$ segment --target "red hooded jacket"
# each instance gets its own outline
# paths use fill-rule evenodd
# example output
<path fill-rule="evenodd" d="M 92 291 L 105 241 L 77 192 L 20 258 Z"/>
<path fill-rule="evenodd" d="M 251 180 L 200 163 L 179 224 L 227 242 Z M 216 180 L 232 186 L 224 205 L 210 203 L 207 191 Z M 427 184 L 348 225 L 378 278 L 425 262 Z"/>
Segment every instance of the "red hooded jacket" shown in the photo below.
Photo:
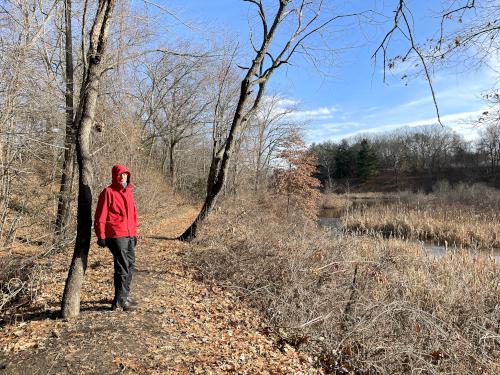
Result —
<path fill-rule="evenodd" d="M 112 183 L 101 192 L 96 209 L 94 223 L 94 228 L 98 239 L 125 237 L 128 236 L 137 236 L 137 214 L 134 200 L 132 192 L 131 175 L 130 171 L 122 165 L 118 164 L 112 168 Z M 117 175 L 124 173 L 128 174 L 128 184 L 125 189 L 117 180 Z"/>

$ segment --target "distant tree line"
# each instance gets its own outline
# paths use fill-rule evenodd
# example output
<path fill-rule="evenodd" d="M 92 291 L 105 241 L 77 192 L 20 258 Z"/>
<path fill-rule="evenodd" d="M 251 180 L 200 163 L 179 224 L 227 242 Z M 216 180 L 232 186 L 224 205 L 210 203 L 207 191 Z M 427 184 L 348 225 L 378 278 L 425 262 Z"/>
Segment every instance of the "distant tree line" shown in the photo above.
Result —
<path fill-rule="evenodd" d="M 365 185 L 371 189 L 376 188 L 386 190 L 402 188 L 427 188 L 437 180 L 447 180 L 453 183 L 458 181 L 471 182 L 481 181 L 494 185 L 499 185 L 500 153 L 500 123 L 490 121 L 482 127 L 476 140 L 468 141 L 451 129 L 439 126 L 430 126 L 415 128 L 404 128 L 380 135 L 361 136 L 338 142 L 327 141 L 319 144 L 313 144 L 310 148 L 317 160 L 317 176 L 321 181 L 325 189 L 336 190 L 349 188 L 355 185 Z"/>

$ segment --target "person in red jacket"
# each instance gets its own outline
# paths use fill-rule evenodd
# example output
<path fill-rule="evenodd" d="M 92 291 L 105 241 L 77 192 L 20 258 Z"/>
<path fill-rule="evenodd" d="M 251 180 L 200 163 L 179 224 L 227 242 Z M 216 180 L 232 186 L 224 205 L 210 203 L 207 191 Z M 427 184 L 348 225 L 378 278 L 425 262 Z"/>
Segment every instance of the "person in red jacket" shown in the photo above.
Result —
<path fill-rule="evenodd" d="M 131 173 L 125 166 L 118 164 L 112 168 L 112 183 L 101 192 L 99 198 L 96 209 L 94 223 L 94 228 L 97 238 L 97 244 L 101 247 L 108 247 L 113 254 L 114 264 L 114 281 L 115 295 L 112 305 L 112 310 L 133 310 L 137 304 L 129 298 L 130 288 L 135 266 L 135 249 L 137 242 L 137 213 L 132 192 Z"/>

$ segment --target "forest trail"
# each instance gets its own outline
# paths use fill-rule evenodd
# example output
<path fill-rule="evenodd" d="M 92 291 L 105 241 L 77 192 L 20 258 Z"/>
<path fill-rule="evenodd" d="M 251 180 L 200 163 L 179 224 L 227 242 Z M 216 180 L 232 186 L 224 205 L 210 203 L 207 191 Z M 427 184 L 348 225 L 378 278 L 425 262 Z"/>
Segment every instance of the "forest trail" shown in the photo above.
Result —
<path fill-rule="evenodd" d="M 132 295 L 140 304 L 138 310 L 131 312 L 113 312 L 110 308 L 113 293 L 112 278 L 112 257 L 108 250 L 92 245 L 89 257 L 89 265 L 82 292 L 81 315 L 75 320 L 65 320 L 56 317 L 71 254 L 53 256 L 42 265 L 44 278 L 39 295 L 35 301 L 35 308 L 16 317 L 17 322 L 3 322 L 0 331 L 0 374 L 116 374 L 120 373 L 157 374 L 318 374 L 311 364 L 311 359 L 287 346 L 278 349 L 277 338 L 253 310 L 245 306 L 232 294 L 215 286 L 197 281 L 196 272 L 183 261 L 183 254 L 192 245 L 165 239 L 180 233 L 191 221 L 196 213 L 193 207 L 186 205 L 178 208 L 174 214 L 158 214 L 143 218 L 137 252 L 137 270 L 132 289 Z"/>

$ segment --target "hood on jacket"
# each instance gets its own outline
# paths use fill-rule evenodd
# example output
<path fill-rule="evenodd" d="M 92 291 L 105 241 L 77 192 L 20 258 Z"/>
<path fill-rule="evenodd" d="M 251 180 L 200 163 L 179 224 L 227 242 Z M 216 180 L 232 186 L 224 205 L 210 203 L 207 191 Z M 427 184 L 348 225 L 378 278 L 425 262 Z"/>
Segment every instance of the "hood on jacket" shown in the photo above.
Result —
<path fill-rule="evenodd" d="M 113 166 L 112 171 L 112 185 L 117 187 L 121 187 L 121 184 L 117 182 L 117 176 L 121 174 L 126 173 L 128 174 L 128 180 L 127 178 L 128 186 L 132 185 L 131 184 L 131 172 L 124 166 L 120 164 L 117 164 Z"/>

